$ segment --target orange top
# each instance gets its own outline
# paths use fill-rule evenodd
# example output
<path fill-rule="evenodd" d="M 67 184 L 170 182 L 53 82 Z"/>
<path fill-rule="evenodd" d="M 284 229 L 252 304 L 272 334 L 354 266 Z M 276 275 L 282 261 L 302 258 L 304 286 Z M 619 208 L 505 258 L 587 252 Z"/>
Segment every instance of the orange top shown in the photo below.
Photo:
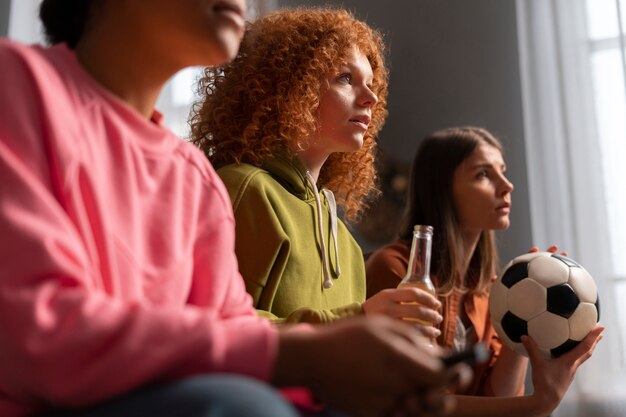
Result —
<path fill-rule="evenodd" d="M 470 395 L 493 396 L 493 390 L 489 382 L 489 376 L 501 350 L 502 343 L 491 324 L 488 306 L 489 293 L 479 294 L 469 294 L 464 300 L 463 306 L 470 321 L 475 330 L 478 341 L 485 342 L 491 353 L 491 359 L 483 364 L 474 366 L 474 377 L 468 389 L 458 394 Z M 401 240 L 379 249 L 370 256 L 366 262 L 367 284 L 367 298 L 386 288 L 396 288 L 407 271 L 410 252 L 410 242 Z M 448 349 L 452 347 L 456 328 L 457 319 L 463 298 L 463 293 L 459 291 L 453 291 L 450 295 L 438 296 L 442 304 L 442 315 L 444 319 L 438 326 L 442 333 L 437 340 L 437 344 Z M 524 388 L 523 383 L 517 393 L 519 395 L 523 394 Z M 437 285 L 436 277 L 432 276 L 433 282 Z"/>

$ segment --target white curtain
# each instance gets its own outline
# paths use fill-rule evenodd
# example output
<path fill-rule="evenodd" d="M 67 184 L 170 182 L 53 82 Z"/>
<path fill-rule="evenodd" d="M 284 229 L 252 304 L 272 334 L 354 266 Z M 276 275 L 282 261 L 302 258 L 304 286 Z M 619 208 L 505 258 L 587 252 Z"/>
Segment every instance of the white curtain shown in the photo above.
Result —
<path fill-rule="evenodd" d="M 532 230 L 535 243 L 542 248 L 557 243 L 590 271 L 598 284 L 601 306 L 601 322 L 607 329 L 593 357 L 581 367 L 565 399 L 555 412 L 554 416 L 626 416 L 626 373 L 623 344 L 624 324 L 619 321 L 618 291 L 624 292 L 618 273 L 620 261 L 616 257 L 614 236 L 626 234 L 609 214 L 610 202 L 615 202 L 617 193 L 626 194 L 623 177 L 619 189 L 612 189 L 606 173 L 607 145 L 599 133 L 603 128 L 599 123 L 598 89 L 594 82 L 593 66 L 587 27 L 588 11 L 584 0 L 517 0 L 519 41 L 530 196 Z M 623 85 L 620 94 L 625 95 Z M 626 120 L 626 112 L 620 116 Z M 626 161 L 626 153 L 620 159 Z"/>

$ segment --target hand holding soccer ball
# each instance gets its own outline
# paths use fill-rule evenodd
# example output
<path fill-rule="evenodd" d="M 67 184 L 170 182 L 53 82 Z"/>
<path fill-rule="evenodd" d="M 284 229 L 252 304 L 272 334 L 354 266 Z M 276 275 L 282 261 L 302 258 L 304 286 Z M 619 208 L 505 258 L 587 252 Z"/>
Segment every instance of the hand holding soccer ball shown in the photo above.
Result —
<path fill-rule="evenodd" d="M 501 339 L 512 349 L 520 354 L 527 355 L 526 350 L 521 342 L 521 336 L 528 335 L 532 337 L 544 358 L 557 357 L 570 350 L 584 339 L 587 334 L 595 327 L 599 319 L 599 302 L 597 288 L 591 275 L 577 262 L 565 256 L 547 252 L 533 252 L 516 257 L 507 265 L 499 278 L 495 281 L 491 290 L 489 303 L 492 323 Z"/>

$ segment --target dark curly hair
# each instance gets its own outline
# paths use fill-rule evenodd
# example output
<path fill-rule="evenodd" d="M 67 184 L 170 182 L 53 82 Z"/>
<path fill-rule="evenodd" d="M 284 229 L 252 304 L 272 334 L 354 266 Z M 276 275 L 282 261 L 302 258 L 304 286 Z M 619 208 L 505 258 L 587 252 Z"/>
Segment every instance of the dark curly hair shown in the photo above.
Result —
<path fill-rule="evenodd" d="M 43 0 L 39 9 L 39 17 L 43 24 L 46 40 L 51 44 L 66 42 L 70 49 L 74 49 L 84 32 L 96 6 L 103 0 Z"/>
<path fill-rule="evenodd" d="M 356 46 L 368 59 L 373 71 L 372 91 L 378 96 L 378 102 L 372 109 L 372 118 L 361 149 L 356 152 L 331 154 L 323 166 L 319 176 L 319 182 L 334 192 L 338 202 L 344 209 L 346 220 L 354 221 L 368 204 L 369 197 L 377 196 L 375 158 L 377 150 L 376 136 L 382 127 L 387 114 L 386 105 L 388 74 L 383 57 L 384 47 L 381 35 L 345 10 L 326 8 L 295 8 L 276 11 L 248 25 L 237 57 L 230 63 L 218 68 L 206 68 L 199 82 L 199 92 L 202 98 L 193 108 L 190 122 L 192 141 L 204 151 L 215 167 L 244 162 L 259 166 L 270 156 L 284 152 L 292 156 L 310 146 L 306 138 L 317 130 L 317 112 L 321 91 L 326 75 L 344 63 L 349 52 Z"/>

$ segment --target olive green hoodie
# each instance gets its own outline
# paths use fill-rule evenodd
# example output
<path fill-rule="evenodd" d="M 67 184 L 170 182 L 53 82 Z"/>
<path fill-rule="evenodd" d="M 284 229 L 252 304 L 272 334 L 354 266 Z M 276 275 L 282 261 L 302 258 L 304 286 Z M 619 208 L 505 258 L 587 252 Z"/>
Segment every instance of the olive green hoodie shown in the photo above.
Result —
<path fill-rule="evenodd" d="M 327 322 L 348 316 L 362 314 L 361 304 L 365 299 L 365 275 L 362 251 L 342 221 L 337 218 L 335 201 L 331 191 L 323 188 L 320 193 L 303 164 L 297 159 L 271 158 L 261 168 L 246 164 L 224 166 L 217 171 L 227 187 L 232 201 L 236 224 L 236 252 L 241 273 L 259 314 L 280 322 Z"/>

